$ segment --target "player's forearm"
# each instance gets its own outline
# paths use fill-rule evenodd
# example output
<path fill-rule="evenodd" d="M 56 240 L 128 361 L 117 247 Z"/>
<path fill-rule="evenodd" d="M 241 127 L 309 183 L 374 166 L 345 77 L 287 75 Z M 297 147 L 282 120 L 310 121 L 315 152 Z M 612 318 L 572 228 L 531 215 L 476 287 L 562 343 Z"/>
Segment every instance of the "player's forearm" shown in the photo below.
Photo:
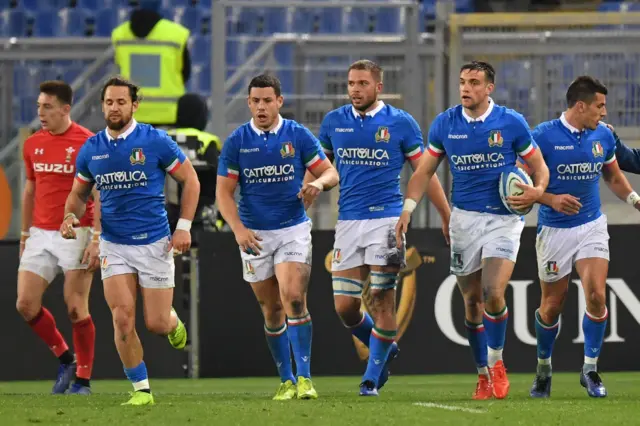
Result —
<path fill-rule="evenodd" d="M 196 175 L 184 181 L 182 188 L 180 218 L 190 221 L 193 221 L 197 207 L 200 194 L 200 183 Z"/>
<path fill-rule="evenodd" d="M 33 212 L 34 207 L 35 203 L 35 194 L 26 190 L 24 190 L 22 198 L 21 227 L 21 232 L 28 232 L 32 224 Z"/>
<path fill-rule="evenodd" d="M 67 198 L 65 205 L 65 217 L 70 213 L 74 214 L 76 218 L 81 218 L 85 213 L 86 209 L 86 205 L 87 199 L 80 196 L 80 194 L 74 191 L 72 191 Z"/>
<path fill-rule="evenodd" d="M 544 192 L 548 186 L 550 175 L 548 167 L 544 163 L 534 170 L 532 177 L 533 184 L 537 188 L 542 192 Z"/>
<path fill-rule="evenodd" d="M 545 192 L 538 200 L 539 203 L 542 204 L 546 205 L 551 207 L 554 195 L 554 194 L 547 193 Z"/>
<path fill-rule="evenodd" d="M 633 189 L 627 180 L 622 173 L 619 173 L 604 179 L 611 191 L 620 199 L 624 201 L 628 202 L 629 195 L 633 193 Z"/>
<path fill-rule="evenodd" d="M 311 182 L 315 180 L 316 179 L 314 175 L 309 171 L 307 170 L 305 173 L 303 180 L 303 184 L 306 184 Z"/>
<path fill-rule="evenodd" d="M 98 236 L 101 232 L 101 203 L 98 190 L 94 189 L 92 192 L 94 203 L 93 225 L 94 233 Z"/>
<path fill-rule="evenodd" d="M 237 230 L 244 226 L 242 223 L 238 213 L 238 210 L 233 194 L 229 194 L 223 191 L 218 191 L 216 196 L 217 200 L 218 208 L 220 213 L 233 232 L 236 233 Z"/>
<path fill-rule="evenodd" d="M 322 185 L 324 191 L 326 191 L 331 189 L 337 185 L 339 180 L 338 174 L 335 168 L 331 167 L 322 172 L 322 174 L 314 181 Z"/>
<path fill-rule="evenodd" d="M 451 212 L 449 204 L 446 195 L 437 175 L 434 174 L 432 178 L 430 179 L 427 191 L 427 195 L 430 200 L 433 204 L 437 210 L 443 221 L 448 222 L 450 218 Z"/>
<path fill-rule="evenodd" d="M 426 192 L 429 187 L 433 174 L 431 173 L 426 174 L 422 173 L 418 173 L 416 170 L 412 175 L 408 183 L 406 192 L 405 199 L 412 199 L 418 204 Z"/>

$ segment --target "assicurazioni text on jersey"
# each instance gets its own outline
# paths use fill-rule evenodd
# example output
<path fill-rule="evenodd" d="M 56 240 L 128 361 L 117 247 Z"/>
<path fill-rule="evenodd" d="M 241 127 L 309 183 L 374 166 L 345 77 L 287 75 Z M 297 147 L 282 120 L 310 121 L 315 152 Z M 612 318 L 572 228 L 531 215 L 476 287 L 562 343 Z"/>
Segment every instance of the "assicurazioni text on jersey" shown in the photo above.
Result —
<path fill-rule="evenodd" d="M 543 123 L 536 127 L 533 133 L 550 171 L 550 180 L 546 192 L 553 194 L 569 194 L 578 198 L 582 205 L 578 214 L 572 215 L 557 212 L 547 205 L 541 205 L 538 216 L 539 225 L 562 228 L 578 226 L 594 220 L 601 216 L 601 204 L 599 190 L 599 182 L 603 167 L 616 161 L 615 152 L 616 146 L 615 139 L 611 131 L 604 125 L 599 125 L 595 131 L 587 129 L 580 131 L 569 124 L 563 114 L 561 118 Z"/>
<path fill-rule="evenodd" d="M 511 214 L 504 206 L 499 196 L 498 184 L 501 173 L 513 167 L 519 155 L 525 159 L 532 155 L 537 147 L 528 125 L 522 115 L 515 111 L 495 104 L 491 99 L 489 107 L 483 115 L 475 119 L 467 115 L 461 105 L 451 108 L 437 116 L 430 128 L 428 139 L 428 149 L 430 154 L 438 157 L 446 154 L 448 159 L 453 178 L 452 203 L 455 207 L 468 211 L 483 212 L 506 215 Z"/>
<path fill-rule="evenodd" d="M 328 113 L 322 122 L 319 138 L 325 153 L 335 156 L 336 168 L 340 177 L 339 220 L 362 220 L 400 216 L 402 209 L 402 194 L 400 188 L 400 176 L 405 160 L 419 158 L 423 151 L 423 139 L 421 131 L 415 120 L 405 111 L 395 108 L 380 101 L 378 107 L 362 116 L 352 105 L 346 105 Z"/>
<path fill-rule="evenodd" d="M 165 208 L 164 190 L 166 174 L 177 170 L 186 158 L 176 143 L 163 131 L 155 129 L 150 125 L 138 123 L 134 120 L 129 129 L 115 140 L 105 130 L 88 139 L 80 151 L 77 161 L 77 179 L 85 183 L 95 183 L 100 193 L 101 209 L 102 237 L 109 242 L 120 244 L 137 245 L 149 244 L 170 235 L 170 231 Z"/>
<path fill-rule="evenodd" d="M 239 180 L 241 198 L 238 210 L 242 222 L 248 229 L 263 230 L 271 230 L 290 227 L 309 220 L 302 200 L 296 197 L 302 187 L 304 176 L 307 169 L 312 169 L 318 165 L 326 158 L 317 139 L 308 129 L 292 120 L 287 120 L 279 116 L 279 123 L 268 133 L 257 128 L 251 120 L 234 131 L 225 142 L 219 159 L 218 174 L 227 177 Z"/>

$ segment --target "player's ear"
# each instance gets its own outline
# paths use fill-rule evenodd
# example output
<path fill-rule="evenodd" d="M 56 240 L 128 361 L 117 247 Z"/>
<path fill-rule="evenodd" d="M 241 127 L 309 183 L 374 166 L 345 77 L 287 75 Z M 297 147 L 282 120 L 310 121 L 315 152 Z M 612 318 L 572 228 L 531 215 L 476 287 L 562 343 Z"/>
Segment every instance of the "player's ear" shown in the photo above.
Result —
<path fill-rule="evenodd" d="M 487 94 L 490 95 L 493 91 L 495 87 L 495 84 L 493 83 L 488 83 L 487 86 Z"/>
<path fill-rule="evenodd" d="M 62 109 L 65 115 L 68 115 L 70 113 L 71 109 L 71 105 L 67 104 L 66 104 L 64 105 L 63 105 Z"/>
<path fill-rule="evenodd" d="M 384 86 L 382 81 L 380 81 L 376 83 L 376 88 L 378 93 L 382 92 Z"/>
<path fill-rule="evenodd" d="M 139 106 L 139 101 L 135 101 L 133 102 L 132 103 L 132 111 L 135 112 L 136 112 Z"/>
<path fill-rule="evenodd" d="M 277 97 L 277 102 L 278 108 L 282 108 L 284 100 L 284 98 L 282 95 Z"/>

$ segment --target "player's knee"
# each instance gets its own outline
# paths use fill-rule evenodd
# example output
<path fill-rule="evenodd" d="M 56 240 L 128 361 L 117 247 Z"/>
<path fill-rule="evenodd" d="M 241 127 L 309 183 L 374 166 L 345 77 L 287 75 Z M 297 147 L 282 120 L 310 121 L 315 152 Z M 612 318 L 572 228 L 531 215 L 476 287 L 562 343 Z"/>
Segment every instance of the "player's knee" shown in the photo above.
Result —
<path fill-rule="evenodd" d="M 270 301 L 259 299 L 258 302 L 261 308 L 266 324 L 271 325 L 280 325 L 283 323 L 285 316 L 284 307 L 280 300 L 274 301 Z"/>
<path fill-rule="evenodd" d="M 334 297 L 334 304 L 336 312 L 345 326 L 351 326 L 358 323 L 362 319 L 362 315 L 360 311 L 361 303 L 361 299 L 353 297 L 344 296 Z"/>
<path fill-rule="evenodd" d="M 89 315 L 88 302 L 85 298 L 80 295 L 75 295 L 66 300 L 67 310 L 68 316 L 71 322 L 76 322 L 81 320 L 85 318 Z"/>
<path fill-rule="evenodd" d="M 469 293 L 464 296 L 464 300 L 466 309 L 466 311 L 474 315 L 480 315 L 484 310 L 484 303 L 482 297 L 482 295 L 478 294 Z"/>
<path fill-rule="evenodd" d="M 155 334 L 162 335 L 168 335 L 172 330 L 171 321 L 171 317 L 168 313 L 167 315 L 161 315 L 151 316 L 145 317 L 145 322 L 147 329 L 151 332 Z"/>
<path fill-rule="evenodd" d="M 128 334 L 132 332 L 134 328 L 135 320 L 135 311 L 133 306 L 119 306 L 112 309 L 114 326 L 120 333 L 124 334 Z"/>
<path fill-rule="evenodd" d="M 587 308 L 591 314 L 599 316 L 604 314 L 606 302 L 606 292 L 604 288 L 599 288 L 597 289 L 593 289 L 588 293 L 586 298 Z"/>
<path fill-rule="evenodd" d="M 294 317 L 298 317 L 304 314 L 306 309 L 304 296 L 301 291 L 289 290 L 283 290 L 281 294 L 282 302 L 286 306 L 287 314 L 293 315 Z"/>
<path fill-rule="evenodd" d="M 39 312 L 41 308 L 40 302 L 32 299 L 18 297 L 16 304 L 16 308 L 20 315 L 27 321 L 31 321 Z"/>

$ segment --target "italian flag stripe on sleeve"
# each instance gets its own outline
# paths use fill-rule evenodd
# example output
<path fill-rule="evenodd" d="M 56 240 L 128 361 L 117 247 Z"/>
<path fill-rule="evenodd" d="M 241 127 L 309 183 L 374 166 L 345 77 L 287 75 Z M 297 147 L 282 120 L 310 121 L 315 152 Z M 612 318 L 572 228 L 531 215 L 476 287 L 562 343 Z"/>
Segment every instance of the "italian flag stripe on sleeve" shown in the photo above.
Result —
<path fill-rule="evenodd" d="M 320 143 L 322 147 L 324 152 L 329 154 L 333 153 L 332 146 L 324 142 L 320 141 Z"/>
<path fill-rule="evenodd" d="M 418 144 L 415 145 L 409 148 L 407 152 L 405 152 L 405 157 L 410 160 L 412 160 L 416 159 L 420 157 L 422 153 L 421 146 Z"/>
<path fill-rule="evenodd" d="M 76 177 L 80 182 L 85 183 L 91 183 L 94 181 L 91 178 L 84 175 L 80 172 L 78 172 L 76 176 Z"/>
<path fill-rule="evenodd" d="M 428 145 L 428 149 L 429 153 L 436 157 L 438 157 L 442 156 L 445 152 L 443 146 L 436 142 L 429 141 Z"/>
<path fill-rule="evenodd" d="M 237 180 L 239 179 L 239 170 L 237 166 L 235 165 L 231 165 L 230 163 L 227 168 L 227 177 L 230 178 Z"/>
<path fill-rule="evenodd" d="M 322 161 L 318 153 L 315 153 L 307 159 L 305 159 L 305 165 L 307 169 L 311 169 L 315 167 L 321 163 Z"/>
<path fill-rule="evenodd" d="M 176 171 L 179 168 L 180 164 L 180 163 L 177 157 L 170 163 L 171 164 L 164 169 L 169 173 L 172 173 Z"/>
<path fill-rule="evenodd" d="M 523 148 L 518 150 L 518 154 L 524 159 L 528 158 L 531 155 L 535 152 L 535 149 L 532 144 L 530 140 Z"/>
<path fill-rule="evenodd" d="M 609 165 L 614 163 L 617 159 L 614 152 L 612 152 L 610 157 L 605 160 L 604 163 L 605 165 Z"/>

